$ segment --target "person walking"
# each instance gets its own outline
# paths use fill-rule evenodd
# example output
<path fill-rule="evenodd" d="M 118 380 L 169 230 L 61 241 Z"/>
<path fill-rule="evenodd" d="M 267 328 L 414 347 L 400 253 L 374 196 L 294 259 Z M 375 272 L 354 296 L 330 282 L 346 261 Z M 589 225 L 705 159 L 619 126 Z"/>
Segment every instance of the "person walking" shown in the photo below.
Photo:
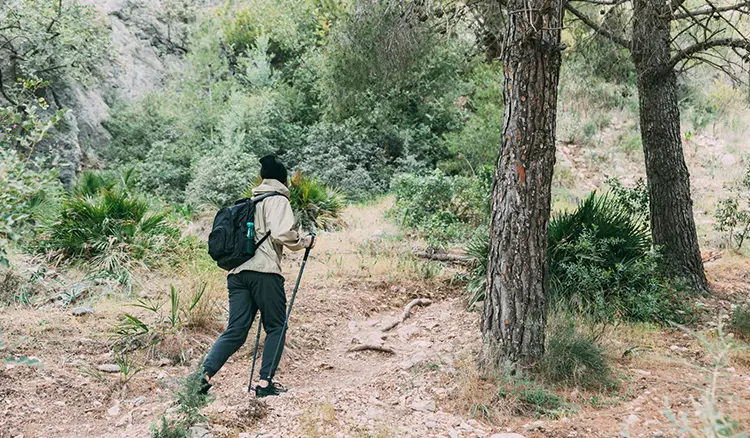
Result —
<path fill-rule="evenodd" d="M 211 386 L 211 380 L 227 361 L 245 342 L 256 315 L 260 310 L 262 325 L 266 334 L 261 363 L 259 384 L 255 388 L 256 397 L 276 396 L 287 389 L 272 380 L 283 351 L 284 337 L 283 329 L 286 313 L 286 297 L 281 262 L 284 247 L 294 251 L 312 247 L 316 241 L 311 235 L 301 236 L 295 228 L 295 219 L 289 200 L 290 192 L 287 186 L 288 175 L 285 167 L 273 154 L 260 159 L 262 183 L 253 189 L 253 197 L 271 193 L 282 195 L 268 197 L 257 203 L 254 220 L 256 236 L 263 236 L 269 233 L 269 238 L 262 242 L 251 259 L 230 271 L 227 278 L 229 301 L 229 317 L 227 327 L 212 347 L 203 364 L 203 378 L 201 392 L 207 393 Z"/>

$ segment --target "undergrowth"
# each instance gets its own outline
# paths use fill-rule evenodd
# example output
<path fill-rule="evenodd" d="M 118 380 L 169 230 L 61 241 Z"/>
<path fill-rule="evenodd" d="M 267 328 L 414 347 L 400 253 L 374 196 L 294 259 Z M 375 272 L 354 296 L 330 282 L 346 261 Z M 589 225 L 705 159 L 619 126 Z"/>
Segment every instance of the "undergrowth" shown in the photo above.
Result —
<path fill-rule="evenodd" d="M 112 177 L 85 172 L 72 192 L 64 197 L 58 217 L 44 226 L 44 232 L 38 246 L 43 250 L 69 262 L 85 262 L 87 270 L 102 272 L 117 278 L 123 283 L 129 283 L 131 271 L 139 265 L 149 267 L 158 266 L 180 258 L 181 252 L 181 234 L 179 228 L 170 222 L 168 210 L 157 207 L 129 187 L 127 174 L 118 180 Z"/>
<path fill-rule="evenodd" d="M 191 436 L 190 429 L 194 425 L 206 420 L 205 416 L 201 413 L 201 409 L 207 405 L 212 400 L 209 395 L 200 393 L 202 375 L 202 371 L 195 371 L 186 377 L 177 387 L 171 389 L 174 397 L 177 409 L 173 415 L 169 415 L 165 414 L 160 417 L 159 423 L 151 426 L 151 434 L 152 438 L 186 438 Z"/>
<path fill-rule="evenodd" d="M 548 301 L 566 305 L 570 311 L 591 316 L 600 321 L 623 320 L 665 323 L 690 321 L 694 312 L 688 301 L 683 299 L 676 287 L 661 274 L 659 252 L 651 250 L 651 238 L 640 216 L 629 214 L 627 209 L 613 197 L 591 194 L 574 211 L 557 216 L 550 221 L 548 250 L 550 281 Z M 468 253 L 476 261 L 468 285 L 472 305 L 484 299 L 489 241 L 488 233 L 482 233 L 468 245 Z"/>

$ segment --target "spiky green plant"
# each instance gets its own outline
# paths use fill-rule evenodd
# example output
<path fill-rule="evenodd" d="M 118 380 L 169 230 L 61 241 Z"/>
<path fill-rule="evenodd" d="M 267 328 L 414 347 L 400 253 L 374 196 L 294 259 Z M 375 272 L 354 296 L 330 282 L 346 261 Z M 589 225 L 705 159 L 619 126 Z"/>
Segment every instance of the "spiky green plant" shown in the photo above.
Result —
<path fill-rule="evenodd" d="M 344 224 L 342 214 L 347 202 L 346 197 L 342 192 L 326 186 L 317 179 L 306 177 L 299 171 L 290 181 L 289 187 L 290 193 L 290 202 L 299 226 L 308 231 L 324 230 L 328 231 L 341 228 Z M 252 189 L 248 187 L 243 196 L 252 197 Z M 261 181 L 257 180 L 256 185 Z"/>
<path fill-rule="evenodd" d="M 299 171 L 292 180 L 290 186 L 290 201 L 300 226 L 307 230 L 330 230 L 339 228 L 344 224 L 341 214 L 346 204 L 345 196 L 341 192 L 327 187 L 317 180 L 306 177 Z"/>
<path fill-rule="evenodd" d="M 594 258 L 590 258 L 589 262 L 604 266 L 612 267 L 620 263 L 628 263 L 641 258 L 650 250 L 651 242 L 650 235 L 642 224 L 624 211 L 622 207 L 615 198 L 591 193 L 578 207 L 574 212 L 560 215 L 550 221 L 548 229 L 548 251 L 550 262 L 550 273 L 553 278 L 560 276 L 564 264 L 575 260 L 581 256 L 574 246 L 586 234 L 595 239 L 607 239 L 612 243 L 607 251 Z"/>
<path fill-rule="evenodd" d="M 471 240 L 466 249 L 468 255 L 475 261 L 469 277 L 469 281 L 467 285 L 467 291 L 469 295 L 469 307 L 472 307 L 484 299 L 486 284 L 487 267 L 489 254 L 489 243 L 488 232 L 483 233 L 479 233 L 478 236 Z"/>
<path fill-rule="evenodd" d="M 575 311 L 591 315 L 598 319 L 623 319 L 661 322 L 672 321 L 683 322 L 690 318 L 691 308 L 674 291 L 660 273 L 658 253 L 650 250 L 650 236 L 639 218 L 629 215 L 613 198 L 591 194 L 573 212 L 560 215 L 551 221 L 549 227 L 549 261 L 550 283 L 548 300 L 553 303 L 563 305 Z M 486 262 L 489 246 L 489 236 L 484 233 L 482 238 L 472 243 L 468 250 L 475 260 L 475 267 L 468 287 L 472 304 L 484 299 L 487 270 Z"/>
<path fill-rule="evenodd" d="M 47 225 L 45 236 L 40 243 L 42 249 L 54 252 L 71 261 L 88 261 L 94 270 L 99 270 L 122 276 L 123 272 L 127 273 L 136 261 L 154 266 L 164 261 L 163 255 L 173 254 L 180 237 L 180 230 L 168 222 L 168 212 L 158 209 L 136 194 L 127 191 L 127 179 L 115 184 L 111 179 L 95 174 L 84 174 L 75 190 L 63 200 L 58 218 Z"/>

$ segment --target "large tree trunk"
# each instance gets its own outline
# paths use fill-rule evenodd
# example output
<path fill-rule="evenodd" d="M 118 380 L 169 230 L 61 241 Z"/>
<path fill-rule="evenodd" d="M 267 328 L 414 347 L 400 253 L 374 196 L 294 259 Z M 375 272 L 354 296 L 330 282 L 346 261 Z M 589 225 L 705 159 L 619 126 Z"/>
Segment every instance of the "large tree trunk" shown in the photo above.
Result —
<path fill-rule="evenodd" d="M 544 334 L 546 322 L 546 298 L 548 283 L 547 242 L 551 195 L 551 185 L 555 156 L 555 135 L 558 82 L 561 58 L 560 32 L 563 12 L 562 0 L 510 0 L 508 4 L 508 18 L 502 58 L 505 72 L 503 140 L 494 175 L 487 290 L 482 323 L 483 340 L 482 365 L 488 369 L 509 368 L 516 369 L 531 366 L 544 354 Z"/>
<path fill-rule="evenodd" d="M 692 207 L 689 174 L 684 158 L 680 132 L 680 118 L 675 71 L 669 66 L 671 37 L 669 21 L 670 12 L 666 2 L 655 0 L 634 0 L 633 40 L 633 59 L 637 70 L 640 114 L 640 127 L 644 151 L 650 201 L 651 228 L 654 244 L 661 247 L 670 274 L 684 278 L 696 290 L 707 290 L 707 283 L 701 258 Z"/>

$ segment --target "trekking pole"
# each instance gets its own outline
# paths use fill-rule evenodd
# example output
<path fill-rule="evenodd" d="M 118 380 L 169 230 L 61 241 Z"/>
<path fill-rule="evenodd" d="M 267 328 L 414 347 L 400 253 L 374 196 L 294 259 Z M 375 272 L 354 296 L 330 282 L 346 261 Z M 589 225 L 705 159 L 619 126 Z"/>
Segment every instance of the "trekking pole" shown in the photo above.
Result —
<path fill-rule="evenodd" d="M 311 250 L 315 240 L 315 235 L 314 232 L 311 236 L 310 246 L 306 249 L 293 292 L 287 312 L 280 338 L 275 350 L 272 363 L 270 377 L 274 376 L 276 365 L 276 359 L 282 345 L 284 339 L 292 309 L 301 280 L 303 272 Z"/>
<path fill-rule="evenodd" d="M 261 334 L 261 330 L 262 320 L 260 317 L 258 320 L 258 328 L 253 355 L 253 359 L 251 369 L 250 379 L 250 383 L 248 387 L 248 391 L 252 390 L 252 381 L 256 364 L 257 357 L 259 346 L 259 342 Z"/>

